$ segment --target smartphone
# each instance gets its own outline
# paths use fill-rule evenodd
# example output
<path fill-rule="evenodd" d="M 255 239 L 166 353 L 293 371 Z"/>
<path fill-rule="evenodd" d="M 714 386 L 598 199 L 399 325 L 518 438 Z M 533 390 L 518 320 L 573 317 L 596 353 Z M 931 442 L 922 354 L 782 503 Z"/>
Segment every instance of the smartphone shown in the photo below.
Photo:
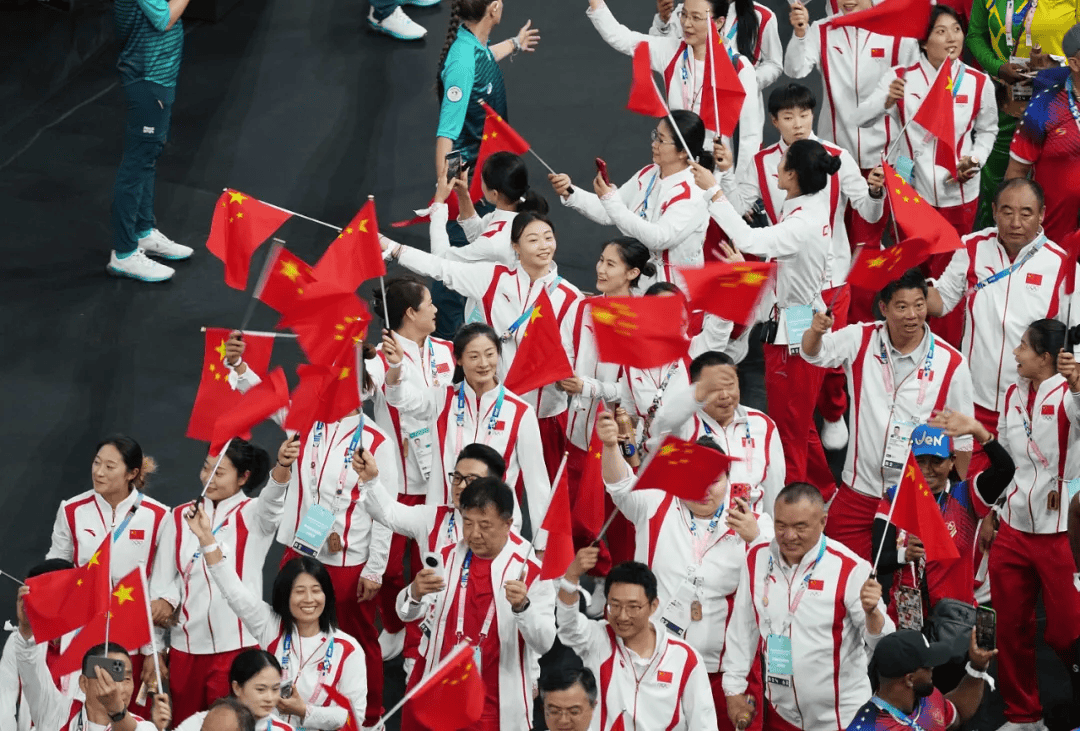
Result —
<path fill-rule="evenodd" d="M 746 483 L 732 483 L 730 486 L 730 503 L 732 507 L 737 507 L 736 499 L 741 499 L 750 504 L 750 496 L 751 486 Z"/>
<path fill-rule="evenodd" d="M 96 668 L 101 667 L 115 682 L 123 682 L 126 674 L 126 666 L 124 660 L 109 657 L 93 656 L 86 660 L 85 665 L 85 673 L 86 677 L 96 679 Z"/>
<path fill-rule="evenodd" d="M 280 697 L 284 699 L 292 697 L 293 690 L 293 686 L 291 682 L 286 682 L 281 685 L 280 690 Z"/>
<path fill-rule="evenodd" d="M 595 160 L 596 167 L 604 182 L 610 186 L 611 182 L 608 173 L 606 162 L 602 158 L 598 157 Z"/>
<path fill-rule="evenodd" d="M 977 607 L 975 623 L 976 639 L 977 647 L 987 650 L 992 650 L 996 648 L 996 611 L 987 607 Z"/>
<path fill-rule="evenodd" d="M 441 557 L 438 553 L 430 552 L 425 552 L 422 556 L 422 561 L 424 568 L 428 568 L 433 569 L 438 576 L 442 577 L 444 574 Z"/>
<path fill-rule="evenodd" d="M 461 150 L 454 150 L 446 155 L 447 167 L 447 180 L 452 181 L 460 176 L 464 160 L 463 155 Z"/>

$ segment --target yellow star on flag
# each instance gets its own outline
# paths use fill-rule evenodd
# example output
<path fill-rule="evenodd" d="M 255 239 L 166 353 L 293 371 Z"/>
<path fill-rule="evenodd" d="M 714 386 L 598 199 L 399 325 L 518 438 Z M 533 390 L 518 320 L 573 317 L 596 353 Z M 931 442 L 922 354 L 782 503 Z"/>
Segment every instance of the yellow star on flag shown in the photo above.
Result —
<path fill-rule="evenodd" d="M 617 318 L 617 315 L 609 310 L 599 308 L 595 308 L 593 312 L 594 319 L 605 325 L 610 325 L 614 324 Z"/>
<path fill-rule="evenodd" d="M 906 471 L 905 478 L 913 481 L 917 478 L 916 477 L 915 471 L 913 466 L 909 464 Z"/>
<path fill-rule="evenodd" d="M 364 233 L 368 233 L 367 228 L 368 219 L 362 219 L 357 225 L 359 232 Z"/>
<path fill-rule="evenodd" d="M 529 319 L 530 324 L 541 317 L 542 317 L 541 311 L 541 307 L 538 305 L 533 308 L 533 309 Z"/>
<path fill-rule="evenodd" d="M 743 273 L 740 283 L 752 285 L 757 285 L 767 279 L 766 275 L 756 271 L 750 271 Z"/>
<path fill-rule="evenodd" d="M 344 366 L 339 374 L 338 379 L 340 380 L 344 380 L 348 377 L 350 373 L 350 369 L 348 366 Z"/>
<path fill-rule="evenodd" d="M 82 579 L 78 579 L 76 583 L 77 586 L 82 586 L 83 582 L 83 580 Z"/>
<path fill-rule="evenodd" d="M 131 587 L 120 584 L 115 592 L 113 592 L 113 596 L 117 598 L 118 605 L 121 606 L 128 601 L 134 601 L 133 594 L 133 587 Z"/>
<path fill-rule="evenodd" d="M 246 196 L 238 192 L 234 191 L 229 191 L 230 203 L 235 203 L 242 204 L 246 200 Z"/>
<path fill-rule="evenodd" d="M 299 269 L 293 261 L 286 260 L 282 262 L 280 273 L 294 283 L 301 273 Z"/>
<path fill-rule="evenodd" d="M 868 262 L 868 266 L 872 268 L 878 268 L 882 266 L 886 263 L 887 259 L 881 256 L 878 256 Z"/>
<path fill-rule="evenodd" d="M 226 342 L 223 338 L 218 346 L 213 349 L 218 353 L 221 360 L 224 361 L 226 356 Z M 210 367 L 213 368 L 213 366 Z"/>
<path fill-rule="evenodd" d="M 96 566 L 100 565 L 99 558 L 100 550 L 93 554 L 86 567 Z"/>

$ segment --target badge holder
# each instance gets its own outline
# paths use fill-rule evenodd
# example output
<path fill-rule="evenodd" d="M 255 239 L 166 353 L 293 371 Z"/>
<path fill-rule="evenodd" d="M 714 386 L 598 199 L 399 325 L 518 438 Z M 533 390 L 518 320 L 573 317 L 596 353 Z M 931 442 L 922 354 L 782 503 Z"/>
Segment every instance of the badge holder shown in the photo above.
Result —
<path fill-rule="evenodd" d="M 790 687 L 790 680 L 793 673 L 793 661 L 791 637 L 784 635 L 771 634 L 767 636 L 766 645 L 767 662 L 766 667 L 769 683 L 786 687 Z"/>
<path fill-rule="evenodd" d="M 784 308 L 785 326 L 789 353 L 794 355 L 799 353 L 803 333 L 810 328 L 813 321 L 814 313 L 813 308 L 809 305 L 796 305 Z"/>
<path fill-rule="evenodd" d="M 695 621 L 694 616 L 694 605 L 696 605 L 700 617 L 700 605 L 697 601 L 694 585 L 691 580 L 684 580 L 681 584 L 674 597 L 669 600 L 662 613 L 661 620 L 667 629 L 680 638 L 684 638 L 691 621 Z"/>
<path fill-rule="evenodd" d="M 914 160 L 906 156 L 898 156 L 894 170 L 907 182 L 912 184 L 914 169 Z"/>
<path fill-rule="evenodd" d="M 424 480 L 427 480 L 430 475 L 431 469 L 433 448 L 431 430 L 428 426 L 407 434 L 409 451 L 415 455 L 421 467 Z"/>
<path fill-rule="evenodd" d="M 317 557 L 331 532 L 335 521 L 335 516 L 327 507 L 315 503 L 309 507 L 296 533 L 292 547 L 296 551 L 311 557 Z"/>
<path fill-rule="evenodd" d="M 887 440 L 882 465 L 887 469 L 902 470 L 905 466 L 911 450 L 911 438 L 916 425 L 910 422 L 892 421 L 888 428 Z"/>
<path fill-rule="evenodd" d="M 1030 101 L 1033 95 L 1033 83 L 1030 79 L 1011 85 L 1013 101 L 1026 102 Z M 1029 72 L 1029 67 L 1030 59 L 1012 56 L 1010 62 L 1016 65 L 1020 68 L 1022 73 Z"/>
<path fill-rule="evenodd" d="M 921 631 L 923 627 L 923 612 L 921 595 L 918 589 L 908 586 L 898 586 L 896 594 L 898 624 L 900 629 L 908 629 Z"/>

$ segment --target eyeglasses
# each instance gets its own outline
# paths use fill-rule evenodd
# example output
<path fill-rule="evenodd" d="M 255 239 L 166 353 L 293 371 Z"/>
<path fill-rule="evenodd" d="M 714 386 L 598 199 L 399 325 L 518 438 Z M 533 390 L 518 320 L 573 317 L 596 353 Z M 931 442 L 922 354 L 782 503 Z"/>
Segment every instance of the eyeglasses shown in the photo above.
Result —
<path fill-rule="evenodd" d="M 565 716 L 571 719 L 576 719 L 582 716 L 585 710 L 582 706 L 575 706 L 568 708 L 563 708 L 544 705 L 544 711 L 545 717 L 551 719 L 560 719 Z"/>
<path fill-rule="evenodd" d="M 660 134 L 656 129 L 653 129 L 650 134 L 651 140 L 654 143 L 663 145 L 664 144 L 676 144 L 672 141 L 663 139 Z"/>
<path fill-rule="evenodd" d="M 710 16 L 698 14 L 689 14 L 685 9 L 679 12 L 679 19 L 684 23 L 700 24 L 706 22 Z"/>
<path fill-rule="evenodd" d="M 618 616 L 624 613 L 629 618 L 635 618 L 641 615 L 648 607 L 647 605 L 636 604 L 622 605 L 614 605 L 609 602 L 606 606 L 609 613 L 613 616 Z"/>
<path fill-rule="evenodd" d="M 480 478 L 480 475 L 464 475 L 456 471 L 448 472 L 448 476 L 452 484 L 464 484 L 467 486 L 476 480 Z"/>

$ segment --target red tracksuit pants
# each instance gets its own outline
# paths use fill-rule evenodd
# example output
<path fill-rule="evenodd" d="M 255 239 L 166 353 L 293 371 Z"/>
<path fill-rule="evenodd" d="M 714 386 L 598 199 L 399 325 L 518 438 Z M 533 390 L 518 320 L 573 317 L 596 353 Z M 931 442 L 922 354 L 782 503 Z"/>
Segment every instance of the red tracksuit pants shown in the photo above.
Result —
<path fill-rule="evenodd" d="M 174 728 L 191 715 L 207 709 L 216 699 L 230 695 L 231 690 L 228 678 L 231 665 L 235 657 L 247 648 L 215 654 L 190 654 L 174 649 L 169 650 L 169 676 L 168 683 L 173 706 L 172 711 Z"/>

